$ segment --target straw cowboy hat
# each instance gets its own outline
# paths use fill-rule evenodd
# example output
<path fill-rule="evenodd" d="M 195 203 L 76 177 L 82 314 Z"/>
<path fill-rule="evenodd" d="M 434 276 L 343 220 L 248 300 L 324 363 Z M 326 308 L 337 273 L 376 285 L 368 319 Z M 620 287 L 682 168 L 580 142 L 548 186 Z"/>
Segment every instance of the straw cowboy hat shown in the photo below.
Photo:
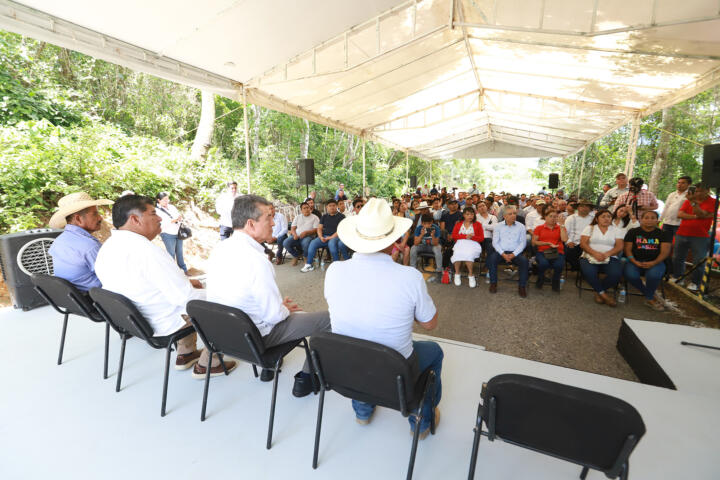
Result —
<path fill-rule="evenodd" d="M 86 192 L 76 192 L 68 195 L 60 199 L 58 203 L 58 210 L 52 216 L 49 222 L 49 227 L 57 229 L 63 229 L 66 225 L 66 216 L 76 213 L 86 208 L 93 206 L 111 205 L 115 202 L 105 199 L 94 200 Z"/>
<path fill-rule="evenodd" d="M 418 206 L 417 208 L 418 210 L 423 209 L 429 209 L 430 207 L 426 201 L 421 201 Z"/>
<path fill-rule="evenodd" d="M 358 215 L 344 218 L 338 225 L 338 235 L 341 241 L 355 251 L 361 253 L 373 253 L 384 249 L 401 237 L 412 226 L 412 220 L 407 218 L 393 216 L 389 204 L 385 200 L 373 198 L 367 202 Z"/>

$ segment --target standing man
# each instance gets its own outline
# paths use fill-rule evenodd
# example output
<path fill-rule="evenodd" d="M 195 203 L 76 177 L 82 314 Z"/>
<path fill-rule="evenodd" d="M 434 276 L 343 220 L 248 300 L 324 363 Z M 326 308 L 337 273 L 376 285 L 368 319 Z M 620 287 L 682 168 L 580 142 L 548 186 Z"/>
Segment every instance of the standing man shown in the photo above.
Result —
<path fill-rule="evenodd" d="M 597 198 L 595 205 L 598 207 L 600 207 L 602 201 L 606 193 L 611 189 L 611 185 L 607 183 L 602 186 L 602 190 L 598 197 Z"/>
<path fill-rule="evenodd" d="M 600 207 L 609 209 L 611 212 L 614 211 L 614 203 L 617 198 L 621 195 L 629 191 L 628 184 L 627 176 L 623 173 L 618 173 L 615 178 L 616 186 L 608 190 L 603 197 L 600 203 Z"/>
<path fill-rule="evenodd" d="M 504 213 L 504 221 L 494 227 L 492 243 L 492 251 L 488 253 L 487 263 L 490 279 L 489 292 L 497 293 L 497 271 L 498 265 L 501 261 L 514 264 L 519 267 L 519 286 L 518 290 L 519 296 L 523 298 L 527 296 L 526 288 L 529 275 L 529 262 L 522 254 L 527 244 L 526 232 L 524 226 L 516 221 L 517 211 L 516 206 L 507 206 Z"/>
<path fill-rule="evenodd" d="M 270 241 L 271 244 L 276 242 L 277 246 L 276 264 L 280 266 L 283 262 L 283 256 L 284 242 L 288 235 L 288 223 L 284 214 L 277 212 L 275 206 L 271 204 L 271 211 L 273 215 L 274 224 Z"/>
<path fill-rule="evenodd" d="M 95 264 L 98 253 L 102 245 L 91 233 L 101 230 L 102 218 L 98 211 L 97 206 L 114 204 L 111 200 L 102 199 L 94 200 L 87 193 L 77 192 L 61 198 L 58 203 L 58 210 L 54 213 L 49 222 L 50 228 L 65 229 L 53 242 L 48 252 L 53 259 L 54 275 L 70 282 L 81 292 L 86 292 L 95 287 L 101 287 L 101 283 L 95 272 Z"/>
<path fill-rule="evenodd" d="M 686 200 L 683 204 L 678 213 L 681 223 L 676 233 L 675 241 L 674 266 L 674 276 L 673 281 L 684 274 L 688 251 L 692 251 L 692 261 L 696 265 L 709 254 L 709 234 L 715 209 L 715 199 L 710 196 L 709 188 L 703 183 L 698 183 L 690 188 L 686 196 Z M 693 271 L 691 281 L 686 288 L 691 291 L 697 291 L 702 280 L 704 269 L 702 265 Z"/>
<path fill-rule="evenodd" d="M 468 192 L 468 195 L 480 194 L 475 183 L 474 184 L 473 182 L 472 187 Z"/>
<path fill-rule="evenodd" d="M 232 212 L 233 226 L 236 232 L 229 241 L 217 245 L 212 252 L 208 261 L 207 292 L 208 301 L 239 308 L 249 316 L 262 336 L 265 347 L 272 347 L 318 333 L 331 330 L 328 312 L 306 313 L 289 298 L 282 298 L 275 280 L 275 271 L 265 255 L 262 243 L 270 240 L 272 235 L 273 217 L 270 201 L 255 195 L 244 195 L 236 200 Z M 296 374 L 292 394 L 297 397 L 304 397 L 313 391 L 311 371 L 306 359 L 302 371 Z M 262 369 L 261 381 L 271 381 L 274 377 L 274 371 Z"/>
<path fill-rule="evenodd" d="M 344 190 L 344 184 L 340 183 L 338 189 L 335 194 L 335 200 L 339 202 L 347 200 L 347 196 Z"/>
<path fill-rule="evenodd" d="M 634 216 L 639 219 L 644 211 L 653 211 L 658 208 L 658 204 L 656 196 L 648 190 L 642 188 L 644 184 L 644 180 L 639 177 L 635 177 L 629 180 L 628 192 L 618 196 L 613 208 L 617 208 L 623 205 L 629 207 Z"/>
<path fill-rule="evenodd" d="M 681 176 L 677 182 L 677 189 L 669 194 L 666 200 L 664 209 L 660 218 L 660 220 L 663 224 L 662 228 L 664 232 L 669 232 L 671 236 L 671 243 L 680 225 L 681 220 L 678 216 L 679 211 L 686 199 L 688 189 L 692 182 L 691 176 Z"/>
<path fill-rule="evenodd" d="M 238 196 L 237 187 L 237 182 L 231 181 L 226 184 L 227 189 L 224 193 L 220 195 L 216 201 L 216 211 L 220 216 L 220 239 L 224 240 L 230 237 L 233 232 L 231 216 L 231 212 L 235 198 Z"/>
<path fill-rule="evenodd" d="M 358 216 L 346 219 L 339 226 L 339 238 L 356 252 L 350 261 L 333 263 L 327 270 L 325 285 L 325 297 L 328 303 L 332 332 L 379 343 L 396 350 L 411 362 L 417 364 L 420 372 L 430 369 L 434 372 L 436 380 L 435 392 L 429 392 L 429 396 L 423 403 L 422 419 L 420 423 L 420 439 L 424 439 L 430 432 L 430 424 L 432 417 L 437 427 L 441 414 L 437 407 L 441 398 L 441 376 L 443 353 L 438 343 L 427 341 L 412 341 L 412 329 L 415 322 L 427 331 L 436 328 L 438 321 L 438 312 L 428 292 L 422 275 L 416 269 L 395 263 L 391 257 L 394 242 L 406 232 L 412 223 L 410 219 L 394 216 L 385 200 L 371 199 Z M 368 425 L 377 406 L 352 399 L 357 423 Z M 410 428 L 414 430 L 417 419 L 417 411 L 409 416 Z M 346 283 L 349 277 L 357 288 L 348 289 Z"/>

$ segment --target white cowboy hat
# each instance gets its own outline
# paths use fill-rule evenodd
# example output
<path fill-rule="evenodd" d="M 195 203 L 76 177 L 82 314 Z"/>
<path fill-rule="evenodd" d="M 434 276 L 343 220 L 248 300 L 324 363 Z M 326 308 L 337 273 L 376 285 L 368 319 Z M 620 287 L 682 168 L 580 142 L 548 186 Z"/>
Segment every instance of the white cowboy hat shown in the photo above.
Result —
<path fill-rule="evenodd" d="M 58 210 L 52 216 L 49 222 L 49 227 L 57 229 L 63 229 L 66 225 L 66 218 L 67 216 L 92 206 L 112 205 L 115 202 L 105 199 L 94 200 L 86 192 L 77 192 L 66 196 L 60 199 L 58 203 Z"/>
<path fill-rule="evenodd" d="M 418 210 L 423 209 L 430 208 L 427 202 L 425 201 L 421 201 L 418 206 L 417 208 Z"/>
<path fill-rule="evenodd" d="M 338 224 L 338 235 L 341 241 L 355 251 L 361 253 L 373 253 L 382 250 L 397 240 L 410 228 L 413 223 L 411 219 L 394 216 L 387 201 L 381 199 L 371 198 L 362 209 L 358 215 L 347 217 Z"/>

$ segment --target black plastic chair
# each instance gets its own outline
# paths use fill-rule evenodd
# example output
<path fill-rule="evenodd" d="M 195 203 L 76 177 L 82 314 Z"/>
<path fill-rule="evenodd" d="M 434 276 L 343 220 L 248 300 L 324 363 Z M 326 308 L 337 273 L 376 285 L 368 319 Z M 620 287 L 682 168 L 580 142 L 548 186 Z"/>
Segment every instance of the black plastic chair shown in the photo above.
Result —
<path fill-rule="evenodd" d="M 412 478 L 422 416 L 422 406 L 430 391 L 434 400 L 435 390 L 435 374 L 429 369 L 420 373 L 414 355 L 407 360 L 396 350 L 374 342 L 332 333 L 322 333 L 311 337 L 310 342 L 313 365 L 320 381 L 320 391 L 313 458 L 313 469 L 317 468 L 318 453 L 325 392 L 332 389 L 345 397 L 397 410 L 405 417 L 417 409 L 418 413 L 413 438 L 407 476 L 407 480 Z M 433 412 L 430 428 L 431 433 L 435 434 L 435 420 Z"/>
<path fill-rule="evenodd" d="M 482 389 L 481 400 L 478 410 L 468 479 L 474 479 L 480 437 L 485 434 L 492 442 L 497 436 L 506 442 L 580 465 L 582 469 L 579 477 L 584 480 L 590 468 L 601 471 L 609 478 L 627 479 L 629 474 L 629 456 L 645 432 L 645 426 L 641 417 L 635 408 L 623 400 L 604 394 L 524 375 L 504 374 L 493 377 Z M 487 426 L 487 431 L 483 431 L 483 423 Z"/>
<path fill-rule="evenodd" d="M 143 340 L 154 349 L 165 349 L 166 353 L 161 410 L 161 416 L 165 417 L 170 359 L 170 354 L 174 345 L 177 349 L 177 341 L 195 332 L 192 326 L 185 327 L 167 336 L 156 337 L 148 322 L 129 299 L 122 295 L 99 288 L 90 289 L 90 295 L 99 313 L 120 335 L 122 340 L 116 387 L 116 392 L 120 391 L 124 361 L 126 340 L 133 336 L 137 337 Z"/>
<path fill-rule="evenodd" d="M 302 338 L 271 347 L 266 347 L 261 334 L 249 316 L 239 309 L 232 307 L 202 300 L 193 300 L 187 303 L 187 311 L 190 316 L 190 320 L 211 355 L 217 354 L 222 362 L 223 355 L 228 355 L 252 364 L 255 377 L 258 376 L 257 367 L 274 370 L 274 378 L 266 446 L 267 450 L 271 448 L 279 373 L 283 358 L 295 348 L 302 344 L 309 362 L 309 351 L 306 338 Z M 208 367 L 205 382 L 201 414 L 201 421 L 205 420 L 210 377 Z"/>
<path fill-rule="evenodd" d="M 58 365 L 62 364 L 63 353 L 69 315 L 73 314 L 81 316 L 97 323 L 105 323 L 105 333 L 103 378 L 107 379 L 108 375 L 109 326 L 92 304 L 87 295 L 80 291 L 70 282 L 64 279 L 50 275 L 42 274 L 34 274 L 31 279 L 35 290 L 59 313 L 64 316 L 57 363 Z"/>

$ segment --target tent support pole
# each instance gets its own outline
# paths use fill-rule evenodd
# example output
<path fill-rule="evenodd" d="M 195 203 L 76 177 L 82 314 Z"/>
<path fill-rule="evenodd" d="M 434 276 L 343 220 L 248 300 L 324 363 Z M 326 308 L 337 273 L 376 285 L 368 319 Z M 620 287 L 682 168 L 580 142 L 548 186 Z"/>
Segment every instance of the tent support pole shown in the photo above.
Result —
<path fill-rule="evenodd" d="M 408 191 L 409 189 L 410 182 L 409 177 L 409 151 L 405 149 L 406 159 L 406 186 L 405 190 Z"/>
<path fill-rule="evenodd" d="M 640 116 L 639 114 L 633 118 L 631 131 L 628 148 L 624 173 L 628 178 L 632 177 L 634 169 L 637 149 L 637 143 L 639 138 Z"/>
<path fill-rule="evenodd" d="M 362 146 L 363 166 L 363 189 L 362 196 L 365 197 L 366 195 L 366 150 L 365 145 L 366 141 L 364 137 L 363 136 L 362 142 Z"/>
<path fill-rule="evenodd" d="M 246 90 L 244 85 L 242 89 L 243 101 L 243 120 L 244 124 L 245 146 L 246 167 L 247 183 L 247 193 L 250 194 L 251 192 L 250 169 L 250 156 L 249 133 L 247 111 L 247 99 Z"/>
<path fill-rule="evenodd" d="M 584 170 L 585 158 L 586 160 L 587 145 L 583 150 L 583 152 L 581 164 L 581 168 L 578 180 L 578 187 L 577 189 L 578 193 L 578 197 L 579 199 L 581 195 L 581 191 L 582 179 Z"/>

